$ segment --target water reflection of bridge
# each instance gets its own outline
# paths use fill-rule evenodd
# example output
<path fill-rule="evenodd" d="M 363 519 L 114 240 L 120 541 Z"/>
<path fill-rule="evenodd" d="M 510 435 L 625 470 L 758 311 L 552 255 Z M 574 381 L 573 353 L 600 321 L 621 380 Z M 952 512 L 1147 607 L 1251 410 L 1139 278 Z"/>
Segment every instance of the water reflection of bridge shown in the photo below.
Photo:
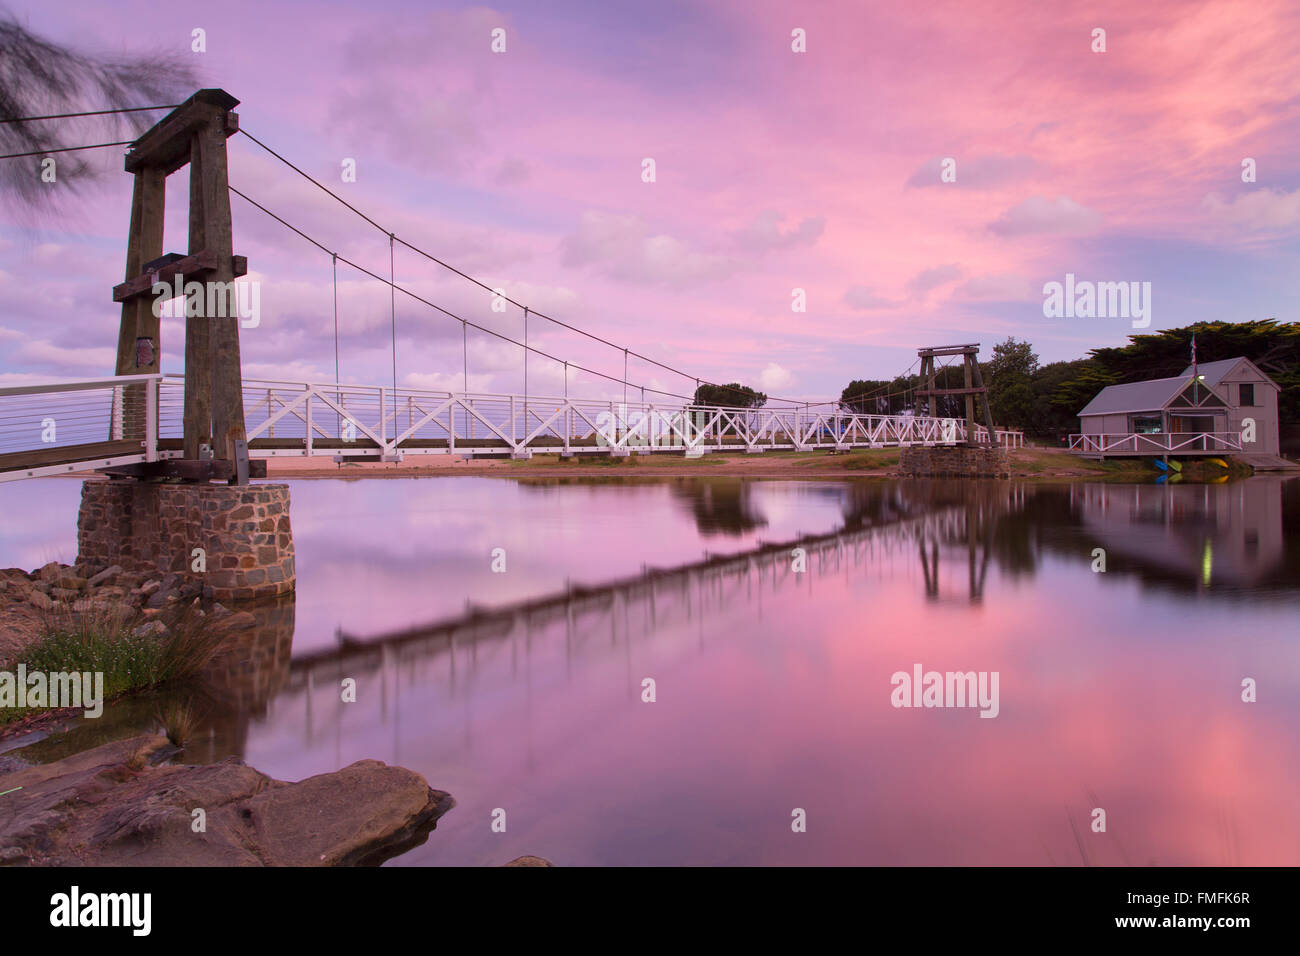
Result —
<path fill-rule="evenodd" d="M 349 709 L 340 702 L 340 681 L 347 676 L 357 680 L 360 700 L 376 701 L 380 721 L 387 722 L 404 685 L 416 684 L 446 699 L 468 699 L 479 668 L 509 654 L 509 678 L 530 684 L 537 675 L 539 649 L 547 668 L 568 680 L 583 657 L 620 649 L 630 657 L 631 647 L 643 639 L 694 628 L 702 645 L 707 635 L 706 621 L 738 607 L 762 605 L 796 589 L 815 595 L 818 581 L 883 568 L 882 556 L 920 556 L 926 597 L 931 601 L 979 602 L 999 518 L 1023 508 L 1025 489 L 1006 483 L 913 482 L 906 485 L 816 486 L 811 493 L 840 496 L 844 523 L 837 532 L 799 537 L 733 554 L 716 554 L 671 568 L 642 567 L 641 573 L 591 586 L 573 585 L 529 600 L 487 608 L 468 605 L 465 613 L 416 627 L 375 635 L 338 634 L 338 645 L 292 656 L 293 600 L 252 608 L 259 625 L 243 633 L 215 669 L 215 698 L 205 706 L 206 740 L 197 741 L 187 759 L 206 762 L 245 753 L 250 725 L 287 711 L 295 714 L 307 742 L 338 731 Z M 734 523 L 730 511 L 754 506 L 729 487 L 712 489 L 707 507 L 691 506 L 714 530 Z M 965 588 L 960 573 L 939 575 L 940 561 L 967 565 Z M 794 549 L 802 549 L 805 572 L 795 571 Z M 322 706 L 330 717 L 320 720 Z"/>
<path fill-rule="evenodd" d="M 805 486 L 800 492 L 837 499 L 843 511 L 843 526 L 835 533 L 807 536 L 665 569 L 644 567 L 640 573 L 594 586 L 572 586 L 516 604 L 476 609 L 417 627 L 376 635 L 341 635 L 337 646 L 292 657 L 293 606 L 268 607 L 220 674 L 220 706 L 210 713 L 208 739 L 193 750 L 197 761 L 244 753 L 250 726 L 268 719 L 313 743 L 326 738 L 348 739 L 356 721 L 393 724 L 394 748 L 407 737 L 394 716 L 407 690 L 440 702 L 430 714 L 452 706 L 464 709 L 464 732 L 469 735 L 473 712 L 497 689 L 518 681 L 523 686 L 490 706 L 530 706 L 539 685 L 561 683 L 613 653 L 627 660 L 627 693 L 637 694 L 640 674 L 632 674 L 633 651 L 653 637 L 653 646 L 674 653 L 674 642 L 705 643 L 733 624 L 725 615 L 750 606 L 785 605 L 792 591 L 817 599 L 818 581 L 892 573 L 901 558 L 918 561 L 927 601 L 979 604 L 991 563 L 1007 576 L 1034 573 L 1047 549 L 1086 570 L 1095 543 L 1108 549 L 1113 571 L 1205 590 L 1204 574 L 1212 573 L 1219 594 L 1295 575 L 1283 552 L 1283 482 L 1254 480 L 1233 485 L 1176 487 L 1091 485 L 1041 486 L 1006 483 L 926 483 Z M 715 533 L 738 535 L 764 523 L 759 502 L 747 498 L 747 488 L 713 482 L 698 502 L 686 486 L 673 491 Z M 340 679 L 358 680 L 360 709 L 339 702 Z M 794 571 L 793 549 L 805 552 L 806 573 Z"/>
<path fill-rule="evenodd" d="M 562 591 L 496 608 L 470 608 L 465 614 L 416 627 L 366 637 L 339 632 L 339 645 L 295 657 L 281 695 L 303 698 L 306 741 L 327 733 L 344 712 L 336 703 L 342 678 L 376 682 L 381 715 L 386 715 L 401 685 L 412 683 L 453 698 L 473 683 L 482 657 L 494 661 L 508 651 L 511 680 L 527 676 L 536 644 L 543 640 L 551 653 L 563 641 L 563 674 L 571 678 L 575 660 L 601 647 L 609 650 L 690 625 L 700 625 L 712 615 L 737 606 L 756 605 L 761 615 L 764 599 L 796 588 L 815 593 L 817 580 L 869 568 L 877 556 L 921 553 L 927 598 L 940 600 L 939 557 L 959 545 L 969 557 L 969 601 L 979 601 L 990 553 L 989 540 L 996 518 L 1019 500 L 1022 492 L 1003 484 L 962 494 L 961 500 L 916 513 L 898 512 L 854 530 L 806 536 L 732 555 L 717 555 L 669 569 L 644 567 L 639 574 L 589 587 L 569 585 Z M 321 725 L 312 711 L 323 700 L 330 717 Z M 796 549 L 801 550 L 806 571 L 796 571 Z M 283 699 L 275 705 L 299 708 Z"/>

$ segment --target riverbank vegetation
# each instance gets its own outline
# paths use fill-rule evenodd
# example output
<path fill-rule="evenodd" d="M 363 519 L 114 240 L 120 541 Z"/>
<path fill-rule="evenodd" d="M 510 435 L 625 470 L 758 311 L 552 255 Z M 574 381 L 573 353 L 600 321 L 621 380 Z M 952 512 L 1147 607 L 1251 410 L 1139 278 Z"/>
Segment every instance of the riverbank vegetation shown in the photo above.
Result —
<path fill-rule="evenodd" d="M 0 671 L 16 674 L 21 665 L 27 674 L 87 673 L 103 675 L 102 700 L 106 702 L 125 695 L 153 690 L 197 677 L 210 663 L 224 637 L 218 628 L 213 626 L 200 609 L 191 606 L 154 613 L 111 607 L 79 612 L 58 605 L 44 613 L 37 639 L 10 660 L 0 661 Z M 0 707 L 0 728 L 50 711 L 50 707 Z"/>

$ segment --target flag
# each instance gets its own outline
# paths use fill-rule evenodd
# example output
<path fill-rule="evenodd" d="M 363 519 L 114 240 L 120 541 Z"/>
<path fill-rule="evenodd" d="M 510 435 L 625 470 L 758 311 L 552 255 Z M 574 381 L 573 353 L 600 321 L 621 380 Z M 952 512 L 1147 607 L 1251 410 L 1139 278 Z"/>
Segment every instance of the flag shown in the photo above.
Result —
<path fill-rule="evenodd" d="M 1196 351 L 1196 345 L 1195 334 L 1192 335 L 1191 342 L 1191 361 L 1194 372 L 1197 364 Z"/>

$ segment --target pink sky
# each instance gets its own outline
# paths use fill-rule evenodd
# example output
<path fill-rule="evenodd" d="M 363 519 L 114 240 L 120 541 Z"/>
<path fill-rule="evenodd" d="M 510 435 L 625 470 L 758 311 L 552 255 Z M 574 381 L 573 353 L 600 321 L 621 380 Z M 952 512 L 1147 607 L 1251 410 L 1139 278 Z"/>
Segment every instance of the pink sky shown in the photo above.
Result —
<path fill-rule="evenodd" d="M 1042 285 L 1065 278 L 1152 282 L 1153 330 L 1207 320 L 1296 319 L 1300 242 L 1300 8 L 1284 0 L 1248 3 L 1103 3 L 1075 9 L 1025 2 L 870 5 L 846 2 L 586 3 L 283 3 L 179 4 L 15 3 L 13 14 L 49 39 L 103 52 L 178 52 L 192 59 L 204 82 L 239 97 L 242 126 L 399 235 L 533 307 L 708 380 L 739 380 L 785 397 L 832 399 L 851 378 L 893 376 L 910 366 L 920 345 L 1027 338 L 1045 361 L 1078 357 L 1133 332 L 1128 318 L 1045 319 Z M 51 218 L 0 212 L 0 381 L 111 374 L 118 317 L 109 289 L 121 280 L 131 185 L 116 150 L 102 150 L 106 178 Z M 242 333 L 245 376 L 333 379 L 330 258 L 234 196 L 235 246 L 261 285 L 262 324 Z M 338 252 L 386 274 L 387 239 L 238 135 L 230 141 L 231 183 Z M 340 267 L 341 376 L 345 382 L 388 382 L 392 364 L 388 289 Z M 461 389 L 461 326 L 399 295 L 397 374 L 403 384 Z M 519 338 L 520 312 L 492 313 L 487 293 L 399 248 L 397 281 L 457 314 Z M 523 377 L 519 349 L 470 333 L 470 388 L 519 392 Z M 530 342 L 566 359 L 621 376 L 622 354 L 533 322 Z M 170 183 L 167 250 L 184 250 L 186 176 Z M 632 361 L 631 381 L 688 393 L 694 383 Z M 538 358 L 529 365 L 532 392 L 559 392 L 561 368 Z M 163 326 L 164 370 L 180 371 L 183 329 L 174 321 Z M 574 394 L 610 395 L 621 388 L 575 376 Z M 95 142 L 96 125 L 81 120 L 69 139 Z M 939 161 L 956 160 L 957 182 L 939 182 Z M 193 28 L 206 29 L 207 52 L 190 52 Z M 357 160 L 357 182 L 340 182 L 343 159 Z M 1255 159 L 1258 181 L 1241 182 L 1241 161 Z M 791 51 L 793 29 L 806 30 L 807 53 Z M 491 32 L 506 30 L 506 53 L 491 52 Z M 643 158 L 655 159 L 657 181 L 641 182 Z M 791 311 L 793 289 L 806 290 L 807 312 Z M 1091 51 L 1096 27 L 1106 30 L 1106 52 Z"/>

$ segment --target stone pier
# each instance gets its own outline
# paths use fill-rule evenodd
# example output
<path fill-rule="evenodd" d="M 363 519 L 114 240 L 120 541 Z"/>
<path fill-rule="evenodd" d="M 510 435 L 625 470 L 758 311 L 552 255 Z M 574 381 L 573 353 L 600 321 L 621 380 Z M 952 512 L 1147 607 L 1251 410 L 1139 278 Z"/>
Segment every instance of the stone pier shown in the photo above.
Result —
<path fill-rule="evenodd" d="M 119 564 L 125 571 L 161 575 L 173 572 L 211 587 L 213 597 L 219 601 L 242 600 L 292 592 L 296 583 L 294 549 L 289 514 L 288 484 L 231 485 L 154 483 L 131 480 L 89 480 L 84 482 L 78 522 L 78 564 L 106 567 Z"/>
<path fill-rule="evenodd" d="M 990 445 L 948 446 L 908 446 L 901 449 L 899 466 L 900 474 L 910 477 L 1010 477 L 1011 468 L 1009 453 L 1004 447 Z"/>

